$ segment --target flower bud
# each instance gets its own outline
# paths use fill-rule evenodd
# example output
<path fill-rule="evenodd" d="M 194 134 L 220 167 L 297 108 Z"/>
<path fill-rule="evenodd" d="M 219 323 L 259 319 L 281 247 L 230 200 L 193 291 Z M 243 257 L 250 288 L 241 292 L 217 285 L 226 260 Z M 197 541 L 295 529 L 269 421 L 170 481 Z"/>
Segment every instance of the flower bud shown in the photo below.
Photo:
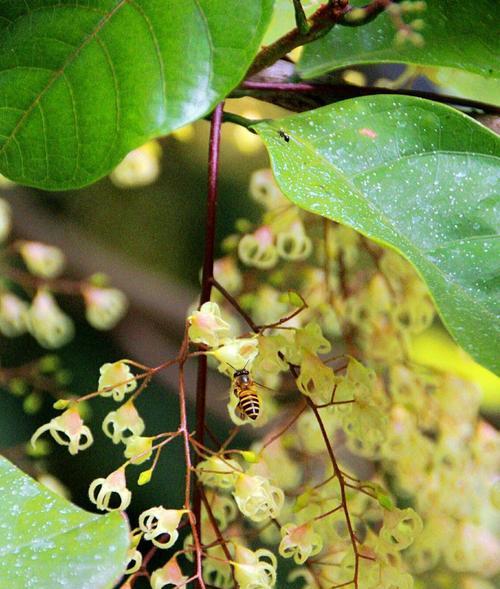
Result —
<path fill-rule="evenodd" d="M 120 468 L 111 473 L 105 478 L 99 478 L 93 481 L 90 486 L 88 492 L 90 500 L 96 505 L 98 509 L 110 511 L 115 510 L 125 510 L 131 502 L 131 492 L 126 487 L 125 468 Z M 120 503 L 115 507 L 110 507 L 110 503 L 114 493 L 118 496 Z"/>
<path fill-rule="evenodd" d="M 107 330 L 113 328 L 124 315 L 126 312 L 128 304 L 126 297 L 120 290 L 113 288 L 101 288 L 88 286 L 84 289 L 83 294 L 86 307 L 86 317 L 88 322 L 95 328 L 101 330 Z"/>
<path fill-rule="evenodd" d="M 74 331 L 73 323 L 70 318 L 61 311 L 51 293 L 45 289 L 41 289 L 37 293 L 28 311 L 27 320 L 28 329 L 42 347 L 50 349 L 56 348 L 64 345 L 73 337 Z"/>
<path fill-rule="evenodd" d="M 25 333 L 27 329 L 27 322 L 29 306 L 26 302 L 9 292 L 0 293 L 0 332 L 7 337 L 14 337 Z"/>
<path fill-rule="evenodd" d="M 64 267 L 65 261 L 64 255 L 60 249 L 54 246 L 47 245 L 43 243 L 31 241 L 20 241 L 17 245 L 22 258 L 30 273 L 36 276 L 47 279 L 55 278 L 60 275 Z"/>
<path fill-rule="evenodd" d="M 100 376 L 98 384 L 98 389 L 101 396 L 106 397 L 112 396 L 115 401 L 119 402 L 123 400 L 126 394 L 135 390 L 137 383 L 129 366 L 125 361 L 119 361 L 114 363 L 107 363 L 100 367 Z"/>
<path fill-rule="evenodd" d="M 211 302 L 206 302 L 200 308 L 200 310 L 194 311 L 188 318 L 189 327 L 188 334 L 191 342 L 204 344 L 212 348 L 217 348 L 229 335 L 230 327 L 228 323 L 221 318 L 221 312 L 217 303 Z"/>

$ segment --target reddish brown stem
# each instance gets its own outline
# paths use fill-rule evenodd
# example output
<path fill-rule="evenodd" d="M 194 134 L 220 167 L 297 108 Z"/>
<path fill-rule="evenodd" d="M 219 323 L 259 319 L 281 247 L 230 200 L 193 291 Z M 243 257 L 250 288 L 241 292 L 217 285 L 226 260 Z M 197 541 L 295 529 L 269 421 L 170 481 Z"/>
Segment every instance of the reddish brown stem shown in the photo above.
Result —
<path fill-rule="evenodd" d="M 208 180 L 206 224 L 205 243 L 201 291 L 200 298 L 200 306 L 210 300 L 213 276 L 213 271 L 215 244 L 217 196 L 220 140 L 224 104 L 222 101 L 213 112 L 210 132 L 209 147 Z M 196 441 L 203 445 L 204 441 L 206 410 L 207 360 L 206 355 L 200 355 L 198 362 L 196 397 Z M 198 488 L 195 486 L 193 501 L 193 511 L 196 522 L 196 532 L 201 543 L 201 498 Z M 195 455 L 195 464 L 199 461 Z"/>

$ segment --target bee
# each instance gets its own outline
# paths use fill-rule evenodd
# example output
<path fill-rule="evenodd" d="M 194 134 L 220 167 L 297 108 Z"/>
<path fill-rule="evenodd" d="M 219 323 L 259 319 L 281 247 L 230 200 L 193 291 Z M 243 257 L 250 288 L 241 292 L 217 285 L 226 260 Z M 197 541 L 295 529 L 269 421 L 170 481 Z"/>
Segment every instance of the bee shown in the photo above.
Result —
<path fill-rule="evenodd" d="M 244 369 L 236 370 L 233 375 L 233 393 L 239 399 L 235 409 L 236 415 L 241 419 L 248 418 L 252 420 L 256 420 L 260 413 L 260 399 L 256 388 L 256 384 L 250 376 L 249 370 Z"/>
<path fill-rule="evenodd" d="M 290 137 L 284 130 L 280 129 L 278 132 L 279 136 L 283 139 L 284 139 L 284 141 L 288 143 L 290 141 Z"/>

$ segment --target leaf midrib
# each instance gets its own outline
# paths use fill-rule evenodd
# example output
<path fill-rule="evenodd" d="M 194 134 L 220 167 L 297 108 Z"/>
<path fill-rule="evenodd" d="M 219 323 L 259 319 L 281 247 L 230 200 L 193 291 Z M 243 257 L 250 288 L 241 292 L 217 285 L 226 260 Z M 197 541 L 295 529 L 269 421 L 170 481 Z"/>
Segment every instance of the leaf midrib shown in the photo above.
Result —
<path fill-rule="evenodd" d="M 40 102 L 43 97 L 65 72 L 67 68 L 71 65 L 81 52 L 91 41 L 95 39 L 97 35 L 104 27 L 123 6 L 129 2 L 129 0 L 119 0 L 115 7 L 100 19 L 93 30 L 88 34 L 66 59 L 60 68 L 56 70 L 45 86 L 37 95 L 27 109 L 19 119 L 14 128 L 3 145 L 0 148 L 0 154 L 4 153 L 6 149 L 15 138 L 18 132 L 22 127 L 32 113 L 34 109 Z"/>

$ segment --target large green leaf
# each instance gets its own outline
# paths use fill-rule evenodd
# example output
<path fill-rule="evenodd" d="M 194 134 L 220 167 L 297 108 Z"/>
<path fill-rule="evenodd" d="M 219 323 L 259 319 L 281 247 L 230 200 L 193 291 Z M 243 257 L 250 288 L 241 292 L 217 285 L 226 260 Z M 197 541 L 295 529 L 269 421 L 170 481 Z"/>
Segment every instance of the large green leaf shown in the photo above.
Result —
<path fill-rule="evenodd" d="M 61 189 L 88 184 L 107 173 L 129 151 L 153 137 L 165 134 L 206 114 L 239 83 L 257 51 L 271 15 L 273 0 L 90 0 L 78 3 L 72 0 L 0 0 L 0 172 L 18 182 L 50 189 Z"/>
<path fill-rule="evenodd" d="M 495 0 L 432 0 L 427 3 L 427 9 L 416 16 L 426 21 L 422 34 L 426 43 L 421 47 L 417 47 L 408 42 L 400 47 L 394 43 L 395 28 L 388 13 L 384 13 L 366 26 L 356 27 L 336 27 L 323 38 L 307 46 L 300 61 L 298 68 L 303 77 L 310 78 L 323 74 L 334 69 L 357 64 L 370 64 L 384 62 L 442 66 L 466 70 L 485 76 L 500 77 L 498 56 L 500 51 L 500 36 L 496 33 L 500 16 L 500 3 Z M 366 4 L 366 0 L 350 2 L 356 6 Z"/>
<path fill-rule="evenodd" d="M 386 95 L 348 100 L 307 113 L 280 120 L 262 123 L 256 126 L 270 153 L 275 176 L 284 193 L 300 207 L 350 226 L 371 238 L 400 252 L 412 262 L 428 285 L 445 323 L 458 342 L 480 362 L 497 372 L 500 367 L 498 337 L 500 243 L 497 237 L 499 221 L 498 183 L 499 177 L 499 139 L 492 132 L 452 108 L 416 98 Z M 289 135 L 289 141 L 284 141 L 281 131 Z"/>
<path fill-rule="evenodd" d="M 128 525 L 123 515 L 115 512 L 102 516 L 83 511 L 59 496 L 54 494 L 22 472 L 4 458 L 0 456 L 0 587 L 7 589 L 25 589 L 29 588 L 46 589 L 110 589 L 123 573 L 127 560 L 126 554 L 129 546 Z"/>

